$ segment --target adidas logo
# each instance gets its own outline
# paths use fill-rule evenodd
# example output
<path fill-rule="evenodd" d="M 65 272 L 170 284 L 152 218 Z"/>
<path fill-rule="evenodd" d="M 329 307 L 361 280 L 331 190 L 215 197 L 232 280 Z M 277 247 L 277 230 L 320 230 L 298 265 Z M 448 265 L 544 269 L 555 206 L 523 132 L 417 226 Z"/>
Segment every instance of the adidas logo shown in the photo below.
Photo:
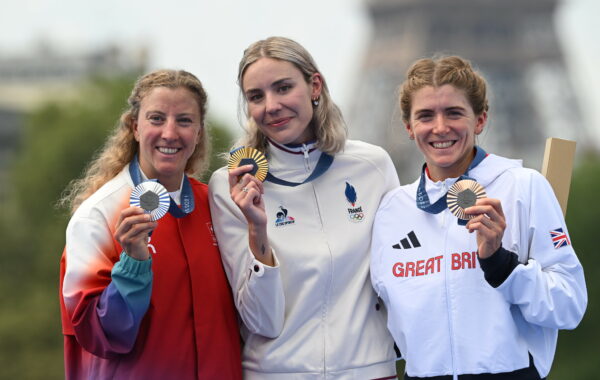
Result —
<path fill-rule="evenodd" d="M 408 233 L 407 238 L 403 238 L 399 243 L 393 245 L 392 248 L 397 249 L 407 249 L 420 247 L 421 245 L 414 231 L 410 231 L 412 232 Z M 412 247 L 411 245 L 412 242 Z"/>

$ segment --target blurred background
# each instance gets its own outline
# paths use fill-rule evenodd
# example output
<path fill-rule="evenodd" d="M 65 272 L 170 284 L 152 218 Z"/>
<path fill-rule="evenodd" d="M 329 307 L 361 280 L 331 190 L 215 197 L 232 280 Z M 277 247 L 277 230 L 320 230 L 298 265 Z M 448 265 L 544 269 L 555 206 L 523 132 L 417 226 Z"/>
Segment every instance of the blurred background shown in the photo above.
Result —
<path fill-rule="evenodd" d="M 289 2 L 272 0 L 169 1 L 145 0 L 89 2 L 74 1 L 11 0 L 2 4 L 0 16 L 0 300 L 0 379 L 61 379 L 64 375 L 58 300 L 58 265 L 64 242 L 64 232 L 69 214 L 53 206 L 68 182 L 77 177 L 118 119 L 136 76 L 156 68 L 181 68 L 196 74 L 205 84 L 209 97 L 209 120 L 215 154 L 226 150 L 242 131 L 239 120 L 236 74 L 243 49 L 256 40 L 277 34 L 295 39 L 311 52 L 328 82 L 332 95 L 346 116 L 351 137 L 384 146 L 394 159 L 402 184 L 414 181 L 423 159 L 405 135 L 396 105 L 396 89 L 411 61 L 434 53 L 457 54 L 469 59 L 489 79 L 491 98 L 490 123 L 478 142 L 488 151 L 523 160 L 526 165 L 540 170 L 546 137 L 558 137 L 577 141 L 577 154 L 567 216 L 571 240 L 585 268 L 590 302 L 584 320 L 575 331 L 561 331 L 556 357 L 550 379 L 596 379 L 599 371 L 600 311 L 597 304 L 600 276 L 595 224 L 600 214 L 597 198 L 600 181 L 600 86 L 600 1 L 591 0 L 341 0 Z M 214 157 L 210 170 L 224 164 Z"/>

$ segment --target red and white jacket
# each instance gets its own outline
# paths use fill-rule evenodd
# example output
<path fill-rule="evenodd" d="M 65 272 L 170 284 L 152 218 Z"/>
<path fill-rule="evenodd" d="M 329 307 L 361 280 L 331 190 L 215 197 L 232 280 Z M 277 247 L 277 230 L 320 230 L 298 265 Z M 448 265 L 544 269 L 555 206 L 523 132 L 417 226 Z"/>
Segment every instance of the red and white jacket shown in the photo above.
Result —
<path fill-rule="evenodd" d="M 113 238 L 114 230 L 120 211 L 129 206 L 129 198 L 133 185 L 127 167 L 81 204 L 71 219 L 67 228 L 65 249 L 61 262 L 60 295 L 65 351 L 66 379 L 241 379 L 241 365 L 238 327 L 236 313 L 212 228 L 207 198 L 207 186 L 190 178 L 196 208 L 187 216 L 177 219 L 168 214 L 160 220 L 149 241 L 151 260 L 139 261 L 129 258 Z"/>

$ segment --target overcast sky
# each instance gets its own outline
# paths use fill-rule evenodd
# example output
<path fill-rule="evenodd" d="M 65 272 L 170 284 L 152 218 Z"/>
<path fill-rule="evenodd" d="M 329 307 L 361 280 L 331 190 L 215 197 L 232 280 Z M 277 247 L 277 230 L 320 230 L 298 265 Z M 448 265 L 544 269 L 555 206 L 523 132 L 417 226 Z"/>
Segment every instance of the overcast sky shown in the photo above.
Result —
<path fill-rule="evenodd" d="M 283 35 L 297 40 L 311 52 L 328 81 L 334 99 L 344 109 L 350 106 L 358 70 L 370 36 L 369 21 L 364 13 L 362 0 L 308 0 L 296 1 L 274 0 L 198 0 L 194 1 L 178 0 L 107 0 L 92 2 L 77 0 L 48 1 L 44 0 L 4 0 L 0 14 L 0 55 L 26 54 L 41 42 L 53 45 L 59 50 L 85 51 L 115 43 L 126 49 L 144 45 L 150 50 L 150 68 L 181 68 L 191 71 L 203 81 L 209 95 L 211 114 L 237 128 L 237 90 L 236 83 L 237 65 L 244 49 L 252 42 L 273 35 Z M 557 15 L 557 26 L 574 84 L 584 111 L 584 122 L 596 125 L 600 142 L 600 97 L 596 95 L 600 86 L 600 0 L 565 0 Z"/>

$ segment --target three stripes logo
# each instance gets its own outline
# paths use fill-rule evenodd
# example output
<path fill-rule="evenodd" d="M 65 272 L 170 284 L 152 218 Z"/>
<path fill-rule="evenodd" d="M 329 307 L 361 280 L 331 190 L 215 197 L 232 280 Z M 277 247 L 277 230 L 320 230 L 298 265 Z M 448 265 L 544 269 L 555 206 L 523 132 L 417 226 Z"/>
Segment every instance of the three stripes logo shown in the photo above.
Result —
<path fill-rule="evenodd" d="M 399 243 L 393 245 L 392 248 L 397 249 L 407 249 L 420 247 L 421 245 L 414 231 L 412 231 L 408 233 L 407 238 L 405 238 L 401 239 Z"/>

